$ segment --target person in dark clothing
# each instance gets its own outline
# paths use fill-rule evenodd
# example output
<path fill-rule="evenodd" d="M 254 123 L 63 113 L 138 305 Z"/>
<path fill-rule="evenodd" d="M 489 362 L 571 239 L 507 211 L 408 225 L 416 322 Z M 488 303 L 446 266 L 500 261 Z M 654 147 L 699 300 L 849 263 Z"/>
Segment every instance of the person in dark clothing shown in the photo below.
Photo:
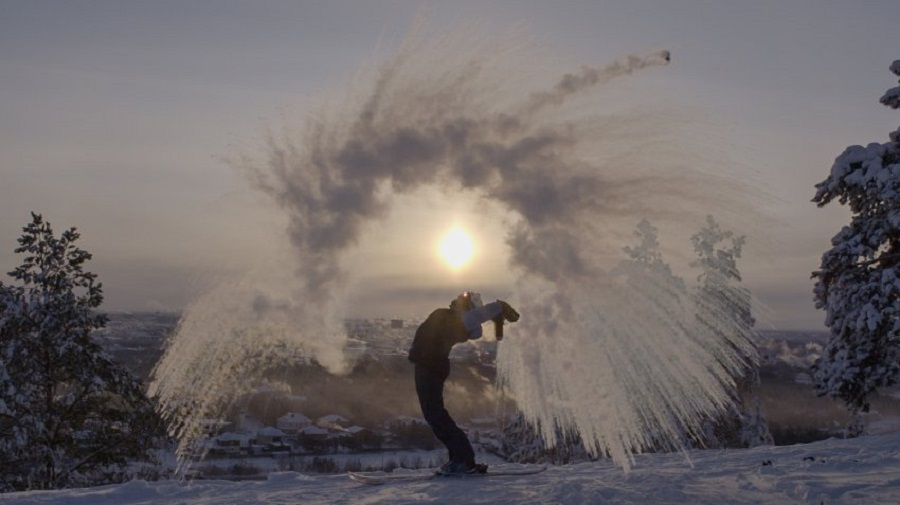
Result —
<path fill-rule="evenodd" d="M 423 416 L 431 427 L 435 435 L 448 449 L 449 461 L 441 468 L 440 473 L 447 474 L 486 472 L 487 466 L 476 464 L 473 449 L 464 431 L 458 427 L 444 406 L 443 389 L 450 372 L 449 354 L 455 344 L 482 337 L 482 324 L 490 320 L 494 320 L 497 339 L 502 339 L 502 326 L 504 322 L 516 322 L 520 316 L 508 303 L 499 300 L 483 306 L 479 293 L 465 292 L 451 302 L 449 309 L 441 308 L 434 310 L 417 329 L 409 354 L 409 360 L 415 364 L 415 386 Z"/>

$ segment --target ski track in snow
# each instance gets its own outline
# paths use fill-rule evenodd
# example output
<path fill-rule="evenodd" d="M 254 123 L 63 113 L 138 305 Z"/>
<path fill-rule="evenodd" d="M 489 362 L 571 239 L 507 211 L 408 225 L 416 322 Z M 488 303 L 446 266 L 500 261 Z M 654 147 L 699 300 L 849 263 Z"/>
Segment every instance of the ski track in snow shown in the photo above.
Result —
<path fill-rule="evenodd" d="M 876 504 L 900 503 L 900 435 L 886 435 L 847 440 L 836 439 L 803 445 L 719 451 L 690 451 L 691 466 L 681 454 L 637 455 L 633 470 L 627 473 L 609 461 L 554 467 L 539 475 L 462 481 L 437 479 L 424 482 L 398 483 L 375 487 L 355 483 L 343 475 L 304 475 L 288 472 L 270 474 L 268 481 L 249 482 L 197 481 L 193 483 L 134 481 L 126 484 L 83 489 L 13 493 L 0 496 L 2 505 L 125 505 L 158 504 L 211 505 L 246 504 L 408 504 L 421 503 L 444 504 L 619 504 L 642 503 L 665 504 L 792 504 L 796 503 L 825 504 L 857 503 Z"/>

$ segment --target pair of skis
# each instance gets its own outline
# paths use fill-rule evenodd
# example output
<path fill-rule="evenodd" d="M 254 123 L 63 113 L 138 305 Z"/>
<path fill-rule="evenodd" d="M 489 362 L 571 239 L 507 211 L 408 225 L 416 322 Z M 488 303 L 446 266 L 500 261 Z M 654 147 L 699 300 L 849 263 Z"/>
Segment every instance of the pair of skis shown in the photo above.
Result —
<path fill-rule="evenodd" d="M 348 472 L 349 478 L 357 482 L 368 485 L 380 485 L 390 483 L 412 482 L 443 478 L 454 479 L 476 479 L 489 477 L 518 476 L 533 475 L 547 470 L 547 466 L 525 465 L 501 465 L 494 467 L 490 467 L 487 473 L 457 474 L 445 475 L 433 470 L 417 472 L 403 473 L 368 472 Z"/>

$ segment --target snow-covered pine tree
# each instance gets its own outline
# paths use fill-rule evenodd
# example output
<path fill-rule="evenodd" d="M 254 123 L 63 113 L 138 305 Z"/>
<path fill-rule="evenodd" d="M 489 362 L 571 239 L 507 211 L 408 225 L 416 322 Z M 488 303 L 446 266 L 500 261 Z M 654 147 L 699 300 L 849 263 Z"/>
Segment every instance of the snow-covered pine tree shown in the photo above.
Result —
<path fill-rule="evenodd" d="M 641 292 L 650 300 L 656 300 L 660 298 L 675 299 L 688 299 L 687 291 L 683 279 L 674 274 L 670 266 L 663 259 L 658 240 L 658 229 L 645 219 L 639 222 L 633 234 L 641 241 L 635 247 L 627 246 L 622 249 L 628 255 L 629 260 L 622 262 L 617 269 L 617 273 L 624 274 L 631 288 Z M 655 305 L 661 307 L 672 307 L 674 304 L 662 302 Z M 674 314 L 672 320 L 679 320 Z"/>
<path fill-rule="evenodd" d="M 900 86 L 889 89 L 880 99 L 880 103 L 888 107 L 895 109 L 900 109 Z M 895 60 L 890 67 L 890 71 L 896 75 L 900 76 L 900 60 Z"/>
<path fill-rule="evenodd" d="M 74 227 L 55 237 L 50 224 L 33 212 L 32 222 L 25 227 L 15 252 L 24 255 L 24 262 L 8 275 L 17 281 L 12 285 L 0 284 L 0 490 L 42 489 L 105 483 L 122 478 L 125 465 L 131 460 L 147 459 L 161 427 L 138 379 L 107 357 L 91 333 L 106 326 L 107 317 L 94 311 L 102 302 L 102 291 L 95 274 L 85 271 L 83 266 L 92 256 L 74 245 L 79 236 Z"/>
<path fill-rule="evenodd" d="M 830 329 L 830 337 L 813 369 L 817 393 L 843 399 L 856 420 L 850 431 L 851 435 L 860 433 L 859 413 L 869 411 L 869 396 L 881 388 L 897 384 L 900 380 L 900 259 L 900 128 L 890 134 L 890 142 L 848 147 L 835 161 L 827 178 L 816 186 L 817 191 L 812 201 L 821 207 L 837 199 L 839 203 L 849 205 L 851 222 L 832 238 L 832 247 L 822 255 L 820 269 L 812 273 L 816 307 L 826 311 L 825 325 Z M 900 108 L 900 86 L 887 91 L 879 102 L 894 109 Z M 900 76 L 900 59 L 889 67 L 893 73 Z"/>
<path fill-rule="evenodd" d="M 752 447 L 760 445 L 771 445 L 773 440 L 763 413 L 761 401 L 758 394 L 759 379 L 757 341 L 754 329 L 755 319 L 752 314 L 750 291 L 739 285 L 742 279 L 736 262 L 740 258 L 745 238 L 723 230 L 712 216 L 707 216 L 706 225 L 690 238 L 698 257 L 690 266 L 701 269 L 694 295 L 697 312 L 698 331 L 708 332 L 718 339 L 732 343 L 740 362 L 727 364 L 736 384 L 736 396 L 733 408 L 718 419 L 709 423 L 702 444 L 707 447 Z"/>
<path fill-rule="evenodd" d="M 690 326 L 692 322 L 689 316 L 690 296 L 683 279 L 675 274 L 669 264 L 664 260 L 658 238 L 658 229 L 644 218 L 638 224 L 633 234 L 639 241 L 638 245 L 623 247 L 628 259 L 620 263 L 616 269 L 616 273 L 623 276 L 628 287 L 632 292 L 638 295 L 642 302 L 656 308 L 661 312 L 660 316 L 666 319 L 673 328 L 680 328 L 683 334 L 690 335 Z M 682 425 L 680 436 L 684 445 L 689 447 L 698 435 L 695 430 Z M 645 450 L 667 451 L 679 447 L 660 439 L 648 445 Z M 629 393 L 639 397 L 644 393 L 640 391 L 633 391 Z"/>

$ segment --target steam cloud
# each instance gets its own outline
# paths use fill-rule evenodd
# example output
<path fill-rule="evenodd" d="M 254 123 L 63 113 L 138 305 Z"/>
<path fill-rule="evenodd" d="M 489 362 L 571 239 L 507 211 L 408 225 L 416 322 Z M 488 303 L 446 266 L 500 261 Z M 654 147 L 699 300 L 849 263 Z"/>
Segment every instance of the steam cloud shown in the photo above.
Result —
<path fill-rule="evenodd" d="M 474 192 L 517 216 L 509 226 L 510 266 L 522 275 L 514 303 L 523 315 L 502 345 L 498 364 L 503 380 L 530 421 L 550 433 L 556 426 L 581 433 L 591 451 L 609 453 L 626 468 L 629 455 L 661 437 L 674 439 L 679 425 L 695 426 L 703 416 L 726 405 L 729 388 L 728 367 L 709 357 L 711 352 L 732 353 L 729 346 L 746 347 L 744 342 L 696 342 L 666 315 L 677 308 L 663 305 L 648 292 L 617 287 L 609 271 L 641 217 L 677 228 L 710 212 L 725 219 L 747 210 L 740 189 L 726 178 L 709 175 L 719 160 L 703 159 L 678 133 L 681 125 L 675 115 L 637 109 L 606 115 L 597 98 L 606 83 L 645 68 L 669 64 L 668 50 L 630 56 L 601 68 L 586 66 L 545 86 L 545 72 L 527 73 L 538 66 L 531 47 L 515 35 L 485 37 L 466 32 L 426 41 L 421 25 L 394 53 L 370 72 L 361 72 L 344 95 L 310 110 L 299 134 L 287 127 L 266 133 L 264 156 L 244 154 L 234 161 L 255 188 L 272 197 L 287 217 L 293 273 L 262 277 L 257 273 L 211 292 L 186 311 L 172 345 L 158 367 L 152 392 L 160 397 L 163 413 L 174 421 L 184 457 L 202 433 L 202 419 L 220 414 L 240 391 L 271 366 L 298 355 L 312 357 L 338 373 L 346 369 L 339 353 L 345 341 L 340 323 L 346 273 L 341 259 L 356 246 L 369 223 L 387 216 L 393 196 L 430 186 Z"/>

